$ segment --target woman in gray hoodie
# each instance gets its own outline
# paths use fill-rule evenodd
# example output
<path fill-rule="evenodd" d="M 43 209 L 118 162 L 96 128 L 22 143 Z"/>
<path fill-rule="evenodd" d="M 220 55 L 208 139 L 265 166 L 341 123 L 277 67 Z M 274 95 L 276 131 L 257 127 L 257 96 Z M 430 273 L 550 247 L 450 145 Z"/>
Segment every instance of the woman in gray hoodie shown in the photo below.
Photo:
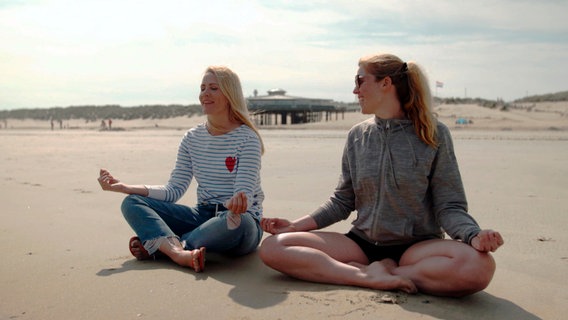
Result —
<path fill-rule="evenodd" d="M 502 236 L 494 230 L 482 230 L 474 219 L 468 214 L 466 197 L 448 128 L 435 119 L 431 111 L 432 98 L 426 77 L 417 63 L 405 62 L 392 54 L 380 54 L 361 58 L 353 92 L 357 95 L 363 114 L 373 114 L 373 118 L 355 125 L 349 132 L 343 155 L 340 179 L 333 195 L 312 213 L 294 221 L 277 218 L 264 218 L 261 223 L 263 230 L 273 235 L 264 240 L 260 249 L 260 257 L 266 265 L 290 276 L 309 281 L 358 286 L 383 290 L 401 290 L 411 293 L 418 292 L 446 296 L 463 296 L 477 292 L 487 287 L 495 271 L 495 262 L 490 254 L 503 244 Z M 355 211 L 357 216 L 349 233 L 314 231 L 348 218 Z M 445 234 L 452 238 L 445 240 Z"/>

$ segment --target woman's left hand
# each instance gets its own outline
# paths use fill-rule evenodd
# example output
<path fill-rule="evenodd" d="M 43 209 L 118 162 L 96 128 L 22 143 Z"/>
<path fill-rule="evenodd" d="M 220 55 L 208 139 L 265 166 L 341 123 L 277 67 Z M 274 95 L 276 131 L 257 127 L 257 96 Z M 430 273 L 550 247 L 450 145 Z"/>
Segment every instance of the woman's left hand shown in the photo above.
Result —
<path fill-rule="evenodd" d="M 244 192 L 240 192 L 236 194 L 230 199 L 225 203 L 225 207 L 235 214 L 241 214 L 246 212 L 247 210 L 248 204 L 248 200 L 246 195 Z"/>
<path fill-rule="evenodd" d="M 472 239 L 471 244 L 476 250 L 483 252 L 495 252 L 500 246 L 504 244 L 504 241 L 502 237 L 499 232 L 491 230 L 482 230 Z"/>

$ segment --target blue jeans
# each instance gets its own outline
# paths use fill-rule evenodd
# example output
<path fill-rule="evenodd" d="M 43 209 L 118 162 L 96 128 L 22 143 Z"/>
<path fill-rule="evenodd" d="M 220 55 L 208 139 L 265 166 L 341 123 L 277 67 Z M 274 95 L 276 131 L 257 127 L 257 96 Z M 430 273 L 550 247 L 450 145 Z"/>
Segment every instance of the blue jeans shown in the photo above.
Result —
<path fill-rule="evenodd" d="M 129 195 L 124 200 L 121 207 L 124 216 L 143 244 L 148 241 L 166 237 L 178 237 L 180 241 L 185 242 L 185 249 L 190 250 L 206 246 L 208 252 L 215 252 L 233 255 L 245 255 L 255 250 L 260 242 L 263 232 L 258 221 L 250 214 L 246 213 L 241 215 L 241 224 L 235 229 L 229 230 L 227 226 L 227 218 L 228 210 L 221 205 L 199 205 L 195 208 L 136 195 Z M 149 254 L 153 254 L 157 248 L 150 248 Z"/>

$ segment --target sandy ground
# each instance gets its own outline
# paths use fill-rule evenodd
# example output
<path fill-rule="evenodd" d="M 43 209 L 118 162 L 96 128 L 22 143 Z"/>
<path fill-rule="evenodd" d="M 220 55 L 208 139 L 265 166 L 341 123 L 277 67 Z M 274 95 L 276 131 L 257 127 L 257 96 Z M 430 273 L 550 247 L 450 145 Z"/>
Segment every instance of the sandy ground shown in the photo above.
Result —
<path fill-rule="evenodd" d="M 164 183 L 171 170 L 180 138 L 184 131 L 203 118 L 161 120 L 157 128 L 152 121 L 113 122 L 113 126 L 121 130 L 101 131 L 71 123 L 74 130 L 49 130 L 49 124 L 9 120 L 9 129 L 0 129 L 0 242 L 4 247 L 0 267 L 0 319 L 395 319 L 564 319 L 568 313 L 568 235 L 565 231 L 568 221 L 568 122 L 566 105 L 555 105 L 505 112 L 472 106 L 437 106 L 440 119 L 451 127 L 471 211 L 482 227 L 500 230 L 507 243 L 494 254 L 498 267 L 493 281 L 485 291 L 462 299 L 439 298 L 421 294 L 413 295 L 303 282 L 286 277 L 264 266 L 255 254 L 236 259 L 209 254 L 205 273 L 197 274 L 167 261 L 137 261 L 128 253 L 127 242 L 132 233 L 118 209 L 123 195 L 101 191 L 96 180 L 100 167 L 106 167 L 127 183 Z M 348 114 L 335 121 L 282 128 L 267 128 L 261 130 L 267 148 L 262 169 L 263 187 L 267 197 L 264 204 L 266 216 L 280 216 L 292 219 L 310 212 L 329 196 L 337 181 L 341 153 L 348 127 L 367 116 Z M 193 186 L 180 202 L 194 205 L 196 192 Z M 342 233 L 349 228 L 349 220 L 328 228 Z M 473 124 L 455 126 L 455 118 L 471 118 Z"/>

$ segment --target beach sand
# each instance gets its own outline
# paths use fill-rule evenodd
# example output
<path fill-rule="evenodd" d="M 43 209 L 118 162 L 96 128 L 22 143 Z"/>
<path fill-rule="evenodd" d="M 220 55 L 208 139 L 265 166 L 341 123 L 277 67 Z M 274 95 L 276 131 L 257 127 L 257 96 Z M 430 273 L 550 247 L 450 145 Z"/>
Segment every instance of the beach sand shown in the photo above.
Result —
<path fill-rule="evenodd" d="M 1 210 L 0 243 L 4 244 L 0 268 L 0 319 L 398 319 L 564 319 L 568 313 L 568 235 L 564 230 L 568 223 L 568 109 L 565 104 L 541 104 L 530 110 L 501 111 L 472 106 L 438 106 L 437 111 L 441 120 L 451 128 L 471 213 L 483 227 L 500 231 L 507 243 L 494 254 L 498 266 L 493 281 L 485 291 L 460 299 L 443 298 L 420 294 L 414 295 L 298 281 L 265 267 L 255 253 L 235 259 L 208 253 L 205 272 L 197 274 L 166 260 L 137 262 L 129 253 L 126 242 L 134 234 L 120 213 L 121 194 L 102 191 L 97 183 L 98 169 L 104 166 L 123 181 L 134 184 L 158 184 L 166 182 L 174 162 L 178 144 L 185 130 L 202 121 L 202 117 L 152 121 L 113 121 L 114 131 L 100 131 L 79 122 L 68 124 L 70 130 L 49 130 L 49 123 L 9 120 L 9 129 L 0 129 L 0 188 Z M 262 171 L 265 215 L 293 219 L 312 211 L 331 194 L 338 178 L 341 154 L 348 128 L 368 116 L 349 112 L 335 121 L 260 130 L 266 146 Z M 194 184 L 180 202 L 190 205 L 196 203 Z M 346 232 L 351 224 L 349 219 L 327 229 Z M 461 117 L 472 119 L 472 124 L 456 125 L 455 120 Z"/>

